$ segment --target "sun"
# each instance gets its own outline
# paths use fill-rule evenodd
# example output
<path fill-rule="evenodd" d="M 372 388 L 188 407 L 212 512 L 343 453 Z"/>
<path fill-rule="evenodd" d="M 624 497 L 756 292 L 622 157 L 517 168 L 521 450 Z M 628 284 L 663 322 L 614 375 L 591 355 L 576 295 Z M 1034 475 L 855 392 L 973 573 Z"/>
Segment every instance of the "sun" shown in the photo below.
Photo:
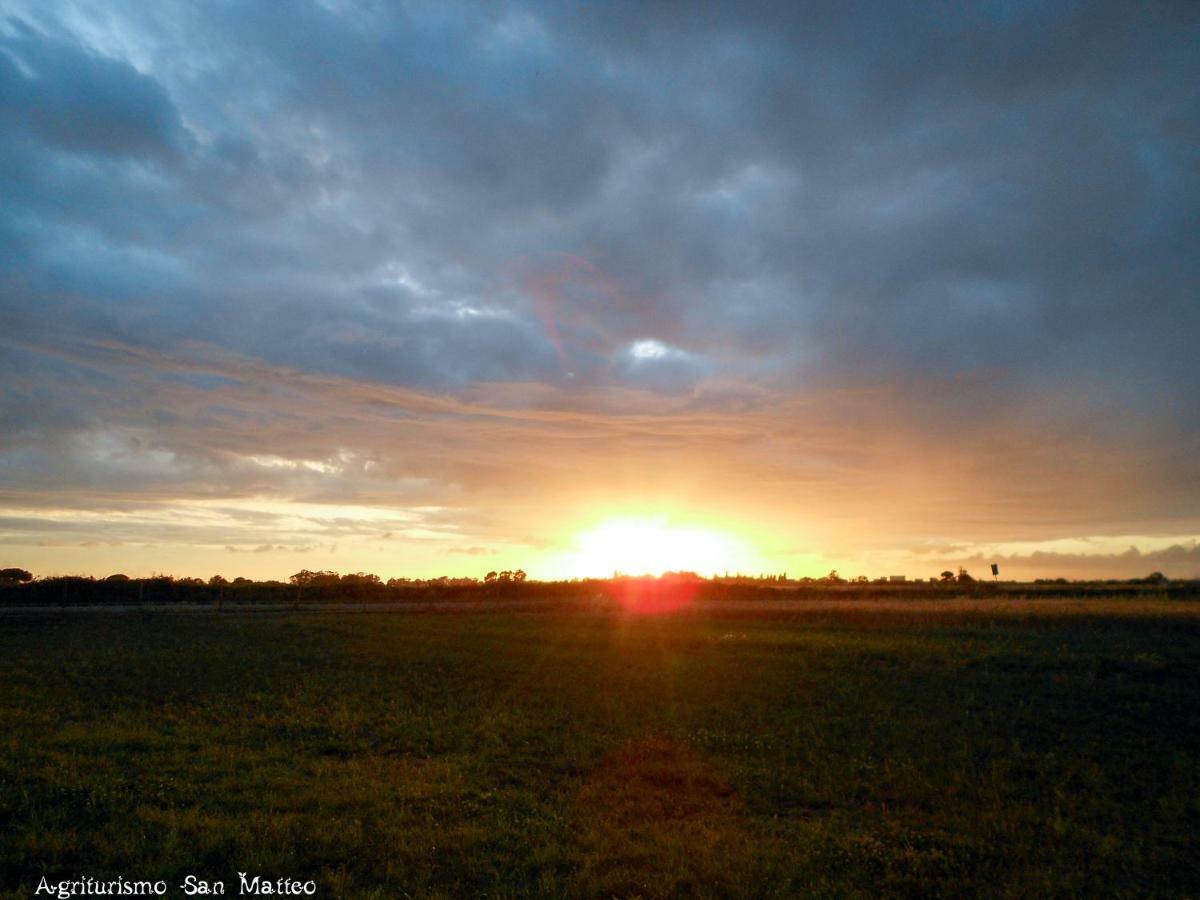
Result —
<path fill-rule="evenodd" d="M 750 568 L 752 556 L 745 542 L 726 532 L 698 525 L 671 524 L 665 517 L 643 518 L 609 518 L 578 535 L 566 566 L 574 577 L 607 577 L 617 573 L 632 575 L 658 575 L 670 571 L 689 571 L 706 576 L 728 571 L 738 571 Z"/>

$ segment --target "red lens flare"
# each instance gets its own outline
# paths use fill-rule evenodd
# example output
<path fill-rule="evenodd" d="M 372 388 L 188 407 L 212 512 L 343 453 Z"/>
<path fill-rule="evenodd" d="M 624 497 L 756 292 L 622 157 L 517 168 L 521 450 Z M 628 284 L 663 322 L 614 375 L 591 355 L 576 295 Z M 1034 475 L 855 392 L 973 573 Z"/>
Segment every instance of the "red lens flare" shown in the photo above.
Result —
<path fill-rule="evenodd" d="M 624 611 L 637 615 L 663 615 L 678 612 L 691 606 L 698 594 L 702 581 L 694 575 L 678 575 L 667 573 L 660 577 L 618 577 L 611 582 L 612 596 Z"/>

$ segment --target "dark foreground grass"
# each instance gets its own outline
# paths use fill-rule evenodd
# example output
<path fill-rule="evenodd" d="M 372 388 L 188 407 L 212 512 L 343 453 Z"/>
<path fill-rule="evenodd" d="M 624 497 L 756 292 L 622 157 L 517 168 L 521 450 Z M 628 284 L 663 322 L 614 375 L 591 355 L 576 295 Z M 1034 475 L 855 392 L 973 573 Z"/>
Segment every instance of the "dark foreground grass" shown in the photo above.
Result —
<path fill-rule="evenodd" d="M 238 889 L 237 872 L 316 880 L 321 896 L 958 896 L 1200 895 L 1200 621 L 1195 616 L 1078 614 L 900 614 L 866 608 L 795 617 L 490 615 L 50 615 L 0 618 L 0 891 L 31 897 L 40 879 L 116 876 L 167 880 L 172 897 L 188 873 Z"/>

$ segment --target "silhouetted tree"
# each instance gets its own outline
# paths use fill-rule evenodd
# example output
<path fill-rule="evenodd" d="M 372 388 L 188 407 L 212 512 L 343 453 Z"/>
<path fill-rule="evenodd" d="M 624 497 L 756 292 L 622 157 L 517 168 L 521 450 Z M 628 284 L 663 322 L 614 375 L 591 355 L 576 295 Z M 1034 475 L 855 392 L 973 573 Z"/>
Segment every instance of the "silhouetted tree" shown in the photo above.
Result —
<path fill-rule="evenodd" d="M 498 573 L 494 571 L 489 571 L 484 578 L 485 583 L 490 584 L 495 583 L 498 578 Z"/>
<path fill-rule="evenodd" d="M 940 573 L 940 578 L 943 583 L 949 583 L 954 581 L 955 577 L 954 571 L 946 570 Z"/>
<path fill-rule="evenodd" d="M 512 573 L 512 580 L 517 583 L 522 583 L 526 581 L 527 575 L 524 570 L 519 569 Z"/>
<path fill-rule="evenodd" d="M 956 579 L 959 583 L 970 583 L 976 580 L 969 574 L 965 568 L 960 567 L 957 574 Z"/>
<path fill-rule="evenodd" d="M 0 583 L 10 583 L 10 584 L 30 582 L 33 578 L 32 574 L 26 570 L 14 567 L 0 570 Z"/>
<path fill-rule="evenodd" d="M 336 572 L 328 571 L 312 571 L 304 569 L 290 576 L 289 580 L 297 589 L 295 600 L 296 605 L 300 602 L 306 587 L 325 587 L 338 584 L 340 579 Z"/>
<path fill-rule="evenodd" d="M 222 575 L 214 575 L 207 582 L 208 586 L 217 589 L 217 606 L 218 610 L 223 608 L 226 587 L 230 584 Z"/>
<path fill-rule="evenodd" d="M 290 576 L 289 581 L 298 587 L 313 586 L 329 586 L 336 585 L 341 581 L 338 573 L 329 570 L 315 571 L 305 569 Z"/>

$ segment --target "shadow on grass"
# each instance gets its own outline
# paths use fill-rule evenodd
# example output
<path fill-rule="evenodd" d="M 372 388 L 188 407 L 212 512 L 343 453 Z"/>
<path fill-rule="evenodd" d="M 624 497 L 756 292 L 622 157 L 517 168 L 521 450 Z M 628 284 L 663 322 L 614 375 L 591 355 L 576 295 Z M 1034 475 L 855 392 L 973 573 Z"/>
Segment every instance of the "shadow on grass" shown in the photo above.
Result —
<path fill-rule="evenodd" d="M 752 843 L 744 821 L 744 807 L 731 784 L 714 765 L 677 740 L 659 734 L 626 742 L 603 759 L 585 780 L 575 800 L 578 824 L 579 862 L 576 887 L 580 894 L 596 896 L 681 896 L 733 892 L 743 874 L 730 861 L 747 858 L 747 845 Z"/>

